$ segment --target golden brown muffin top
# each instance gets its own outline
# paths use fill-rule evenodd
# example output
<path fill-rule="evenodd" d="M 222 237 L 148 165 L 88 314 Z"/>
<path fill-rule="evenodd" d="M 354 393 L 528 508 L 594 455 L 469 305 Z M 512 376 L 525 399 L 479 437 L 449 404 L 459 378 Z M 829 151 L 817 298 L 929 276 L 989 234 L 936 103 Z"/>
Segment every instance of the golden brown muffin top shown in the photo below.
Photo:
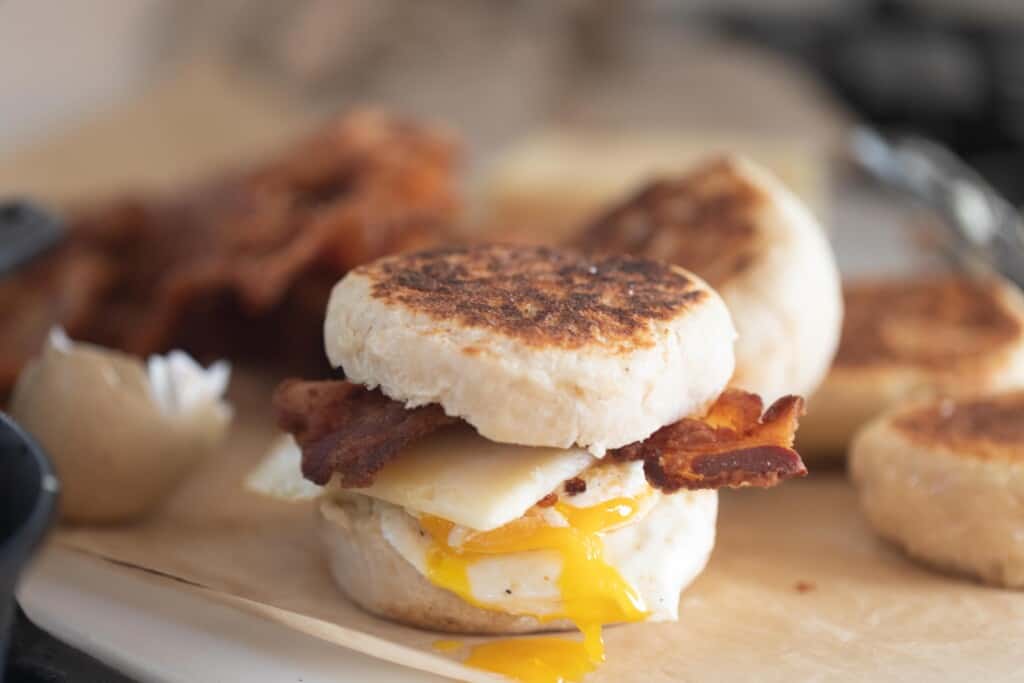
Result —
<path fill-rule="evenodd" d="M 756 261 L 763 239 L 756 219 L 766 200 L 763 190 L 753 182 L 736 161 L 722 157 L 681 176 L 654 181 L 623 203 L 614 208 L 587 227 L 576 242 L 581 247 L 620 253 L 627 253 L 665 260 L 697 273 L 715 288 L 721 288 L 726 282 L 748 270 Z"/>
<path fill-rule="evenodd" d="M 441 248 L 390 257 L 356 269 L 356 273 L 370 279 L 374 299 L 442 320 L 493 331 L 534 346 L 574 348 L 597 344 L 617 351 L 654 345 L 653 326 L 682 316 L 710 295 L 706 287 L 677 267 L 629 255 L 592 254 L 565 248 L 489 244 Z"/>
<path fill-rule="evenodd" d="M 1010 308 L 1000 290 L 1005 286 L 993 279 L 983 280 L 956 275 L 910 279 L 897 279 L 866 281 L 844 286 L 845 315 L 842 336 L 834 365 L 853 368 L 900 365 L 939 371 L 954 371 L 966 364 L 990 360 L 992 355 L 1017 342 L 1022 334 L 1021 315 Z"/>
<path fill-rule="evenodd" d="M 941 446 L 960 455 L 981 459 L 1022 460 L 1024 444 L 1024 391 L 1015 391 L 992 396 L 959 400 L 939 399 L 897 414 L 892 421 L 893 426 L 912 441 L 931 446 Z"/>

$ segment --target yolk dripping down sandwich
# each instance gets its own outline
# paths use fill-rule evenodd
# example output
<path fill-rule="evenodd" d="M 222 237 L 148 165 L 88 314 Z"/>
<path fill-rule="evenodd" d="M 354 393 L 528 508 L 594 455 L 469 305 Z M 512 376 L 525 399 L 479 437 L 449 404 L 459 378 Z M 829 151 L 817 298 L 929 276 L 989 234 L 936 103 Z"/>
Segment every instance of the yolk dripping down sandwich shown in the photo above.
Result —
<path fill-rule="evenodd" d="M 301 446 L 303 476 L 326 487 L 317 511 L 332 573 L 344 593 L 368 611 L 408 624 L 446 632 L 504 635 L 579 628 L 582 640 L 549 637 L 499 641 L 474 648 L 466 664 L 532 681 L 576 680 L 603 659 L 602 625 L 677 618 L 678 595 L 702 570 L 713 547 L 718 487 L 768 486 L 807 472 L 791 446 L 802 399 L 784 396 L 763 413 L 759 397 L 726 387 L 734 370 L 734 328 L 722 299 L 701 280 L 680 268 L 637 257 L 591 254 L 554 248 L 481 245 L 398 255 L 353 270 L 334 289 L 326 312 L 325 343 L 330 362 L 344 371 L 347 381 L 285 381 L 274 396 L 279 423 Z"/>

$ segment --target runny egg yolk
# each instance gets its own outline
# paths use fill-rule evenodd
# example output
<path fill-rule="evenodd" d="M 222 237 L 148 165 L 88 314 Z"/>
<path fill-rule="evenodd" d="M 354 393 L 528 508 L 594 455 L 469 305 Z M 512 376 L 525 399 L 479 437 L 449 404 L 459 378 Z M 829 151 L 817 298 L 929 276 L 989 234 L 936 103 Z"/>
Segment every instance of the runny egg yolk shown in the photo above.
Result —
<path fill-rule="evenodd" d="M 434 542 L 427 556 L 428 577 L 434 584 L 454 592 L 467 602 L 482 608 L 500 610 L 499 606 L 476 600 L 470 588 L 469 569 L 477 560 L 504 554 L 537 551 L 554 551 L 561 557 L 561 570 L 558 581 L 561 598 L 560 609 L 553 613 L 533 616 L 543 623 L 559 619 L 571 620 L 583 634 L 583 642 L 564 638 L 544 637 L 499 640 L 475 646 L 465 662 L 469 666 L 504 674 L 526 683 L 555 683 L 580 680 L 582 676 L 604 660 L 604 646 L 601 629 L 604 624 L 641 621 L 647 616 L 638 593 L 604 558 L 604 544 L 600 534 L 625 523 L 637 513 L 639 504 L 637 499 L 615 498 L 588 508 L 578 508 L 559 502 L 554 508 L 567 522 L 567 526 L 552 526 L 539 515 L 527 515 L 491 531 L 469 533 L 457 547 L 450 546 L 449 539 L 454 523 L 431 515 L 421 517 L 420 524 Z"/>

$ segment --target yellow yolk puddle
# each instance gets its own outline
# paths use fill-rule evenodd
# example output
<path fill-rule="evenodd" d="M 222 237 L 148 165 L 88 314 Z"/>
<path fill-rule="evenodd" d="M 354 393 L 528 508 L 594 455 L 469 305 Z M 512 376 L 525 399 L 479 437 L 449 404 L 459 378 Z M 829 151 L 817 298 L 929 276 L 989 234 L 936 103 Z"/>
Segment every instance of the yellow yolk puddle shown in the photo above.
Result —
<path fill-rule="evenodd" d="M 563 618 L 572 621 L 583 634 L 583 642 L 555 637 L 498 640 L 474 647 L 465 663 L 470 666 L 506 675 L 527 683 L 558 683 L 562 681 L 576 681 L 604 660 L 604 647 L 601 629 L 604 624 L 641 621 L 647 616 L 638 593 L 604 558 L 604 545 L 600 533 L 625 523 L 638 512 L 638 500 L 618 498 L 587 508 L 578 508 L 559 502 L 553 508 L 567 520 L 567 526 L 550 526 L 540 515 L 527 515 L 493 531 L 469 533 L 458 547 L 448 545 L 453 523 L 438 517 L 423 516 L 419 523 L 435 542 L 427 558 L 428 576 L 434 584 L 452 591 L 469 603 L 482 608 L 502 610 L 500 606 L 477 600 L 472 593 L 468 570 L 477 560 L 504 554 L 537 551 L 553 551 L 561 557 L 561 571 L 558 581 L 561 597 L 561 609 L 555 613 L 533 616 L 543 623 Z"/>
<path fill-rule="evenodd" d="M 468 666 L 504 675 L 516 680 L 528 683 L 562 683 L 566 681 L 581 681 L 584 675 L 594 670 L 595 665 L 586 653 L 583 643 L 563 638 L 551 637 L 535 637 L 494 641 L 475 646 L 464 663 Z"/>

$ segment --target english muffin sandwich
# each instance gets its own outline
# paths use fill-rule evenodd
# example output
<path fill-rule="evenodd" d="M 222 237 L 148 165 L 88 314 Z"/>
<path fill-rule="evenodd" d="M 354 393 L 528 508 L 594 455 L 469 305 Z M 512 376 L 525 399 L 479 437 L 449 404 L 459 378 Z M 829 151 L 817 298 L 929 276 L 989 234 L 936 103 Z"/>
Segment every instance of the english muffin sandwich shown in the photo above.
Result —
<path fill-rule="evenodd" d="M 828 377 L 811 401 L 809 413 L 801 428 L 800 449 L 804 455 L 818 457 L 841 457 L 856 429 L 885 410 L 910 398 L 941 395 L 968 395 L 1024 386 L 1024 299 L 1016 286 L 995 275 L 975 279 L 962 275 L 937 275 L 883 280 L 867 280 L 848 284 L 844 290 L 846 315 L 839 350 Z"/>
<path fill-rule="evenodd" d="M 423 628 L 478 634 L 516 634 L 578 627 L 584 640 L 547 639 L 486 644 L 471 653 L 468 664 L 524 677 L 522 666 L 569 666 L 585 672 L 603 657 L 601 626 L 610 623 L 676 619 L 679 593 L 702 570 L 713 545 L 718 487 L 769 486 L 806 472 L 798 455 L 790 448 L 802 401 L 793 395 L 780 399 L 763 414 L 759 397 L 725 388 L 733 373 L 733 326 L 723 300 L 701 280 L 680 268 L 632 256 L 596 255 L 551 248 L 486 245 L 403 254 L 354 269 L 333 289 L 325 323 L 325 345 L 330 362 L 344 371 L 347 381 L 285 381 L 274 396 L 280 424 L 301 446 L 303 475 L 326 489 L 319 505 L 322 535 L 333 575 L 344 594 L 370 612 Z"/>
<path fill-rule="evenodd" d="M 961 399 L 935 398 L 912 402 L 884 414 L 858 433 L 850 449 L 850 472 L 859 491 L 863 512 L 878 533 L 903 547 L 910 555 L 939 568 L 964 573 L 996 585 L 1024 589 L 1024 437 L 1024 391 L 1017 391 Z"/>
<path fill-rule="evenodd" d="M 701 165 L 684 175 L 657 179 L 592 223 L 576 242 L 586 248 L 635 254 L 675 263 L 703 277 L 723 297 L 737 328 L 735 386 L 754 391 L 769 400 L 788 393 L 810 395 L 824 378 L 838 345 L 842 316 L 840 281 L 832 252 L 821 226 L 803 204 L 770 173 L 741 158 L 722 158 Z"/>

